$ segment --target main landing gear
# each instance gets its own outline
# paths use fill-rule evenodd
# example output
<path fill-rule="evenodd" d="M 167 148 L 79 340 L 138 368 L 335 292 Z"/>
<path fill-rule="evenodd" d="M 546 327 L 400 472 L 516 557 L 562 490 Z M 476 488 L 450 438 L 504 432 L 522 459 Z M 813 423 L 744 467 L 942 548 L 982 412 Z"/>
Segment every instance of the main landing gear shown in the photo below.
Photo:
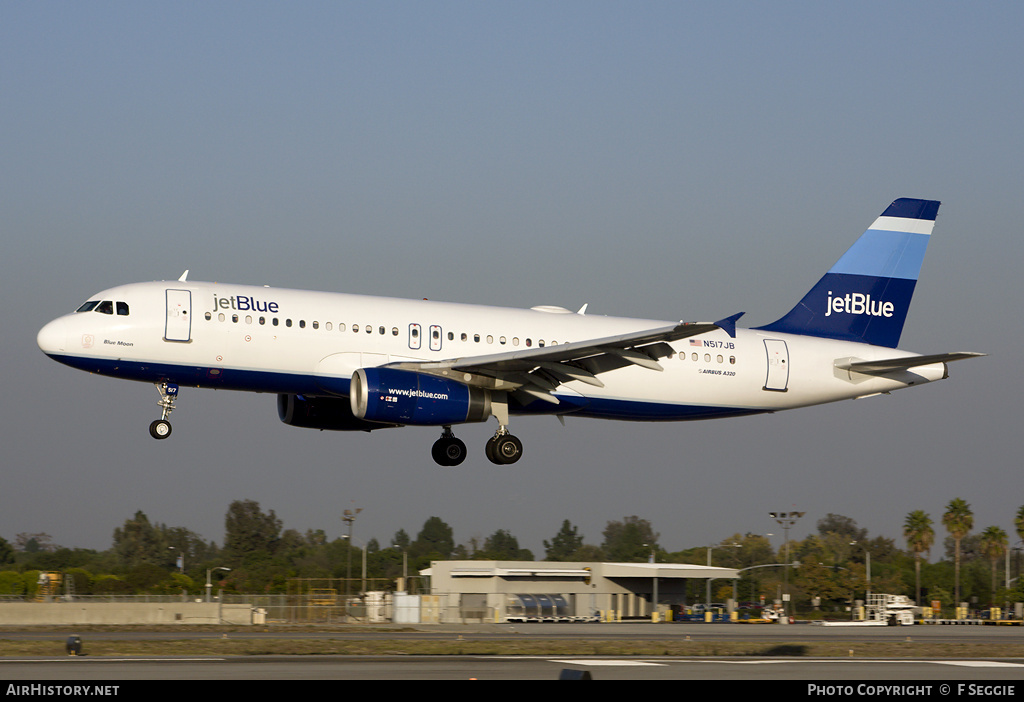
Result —
<path fill-rule="evenodd" d="M 434 461 L 440 465 L 445 466 L 455 466 L 461 464 L 465 459 L 467 453 L 466 444 L 454 436 L 450 425 L 446 425 L 441 436 L 433 445 L 431 451 Z"/>
<path fill-rule="evenodd" d="M 506 427 L 501 427 L 495 435 L 486 442 L 485 451 L 487 458 L 493 463 L 499 465 L 511 465 L 521 458 L 523 450 L 522 442 L 516 437 L 508 433 Z M 452 434 L 451 426 L 445 426 L 442 435 L 433 445 L 431 451 L 432 457 L 436 463 L 442 466 L 455 466 L 460 464 L 465 460 L 467 453 L 466 444 Z"/>
<path fill-rule="evenodd" d="M 160 394 L 161 398 L 158 404 L 162 409 L 161 419 L 153 421 L 150 425 L 149 430 L 152 437 L 159 440 L 165 439 L 170 436 L 172 429 L 168 417 L 175 407 L 175 401 L 177 397 L 179 388 L 176 384 L 166 383 L 154 384 Z"/>
<path fill-rule="evenodd" d="M 493 463 L 499 465 L 509 465 L 515 463 L 521 458 L 523 450 L 522 441 L 508 432 L 509 417 L 507 397 L 503 394 L 492 399 L 492 413 L 498 422 L 498 428 L 494 436 L 486 442 L 485 451 L 488 459 Z"/>
<path fill-rule="evenodd" d="M 523 450 L 522 442 L 515 436 L 507 432 L 507 428 L 501 426 L 498 431 L 485 445 L 485 451 L 488 459 L 494 464 L 503 465 L 513 464 L 521 458 Z"/>

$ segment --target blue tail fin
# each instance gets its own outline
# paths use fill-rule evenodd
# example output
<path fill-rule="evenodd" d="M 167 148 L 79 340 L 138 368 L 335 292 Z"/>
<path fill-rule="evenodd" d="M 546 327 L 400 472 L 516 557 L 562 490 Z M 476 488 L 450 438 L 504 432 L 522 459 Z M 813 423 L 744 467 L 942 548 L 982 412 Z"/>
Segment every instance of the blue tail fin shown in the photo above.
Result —
<path fill-rule="evenodd" d="M 940 203 L 936 201 L 903 198 L 893 202 L 871 226 L 788 314 L 775 322 L 759 329 L 773 332 L 797 334 L 860 342 L 895 348 L 898 344 Z"/>

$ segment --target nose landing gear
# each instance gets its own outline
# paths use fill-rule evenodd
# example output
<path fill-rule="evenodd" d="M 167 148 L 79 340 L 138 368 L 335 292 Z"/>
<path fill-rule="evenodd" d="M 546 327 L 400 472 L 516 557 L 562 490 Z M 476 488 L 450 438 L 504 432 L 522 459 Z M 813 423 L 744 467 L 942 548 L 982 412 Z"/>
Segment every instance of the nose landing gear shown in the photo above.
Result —
<path fill-rule="evenodd" d="M 161 398 L 157 404 L 162 408 L 161 418 L 152 422 L 149 427 L 149 431 L 152 437 L 159 440 L 165 439 L 170 436 L 172 429 L 168 417 L 175 407 L 175 401 L 177 397 L 179 388 L 176 384 L 168 383 L 155 384 Z"/>

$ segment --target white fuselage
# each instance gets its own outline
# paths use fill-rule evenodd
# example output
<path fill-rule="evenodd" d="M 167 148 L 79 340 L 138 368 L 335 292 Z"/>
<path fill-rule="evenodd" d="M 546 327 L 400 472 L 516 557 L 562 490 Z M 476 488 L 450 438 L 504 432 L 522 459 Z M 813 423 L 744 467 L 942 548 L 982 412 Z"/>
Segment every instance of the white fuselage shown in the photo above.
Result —
<path fill-rule="evenodd" d="M 81 311 L 58 318 L 39 331 L 38 344 L 51 357 L 76 368 L 141 381 L 258 392 L 332 396 L 347 396 L 350 377 L 358 369 L 405 361 L 439 361 L 600 338 L 674 324 L 666 321 L 577 314 L 560 308 L 520 309 L 213 283 L 176 281 L 132 284 L 105 290 L 89 300 L 115 303 L 110 311 Z M 568 414 L 630 420 L 680 420 L 776 411 L 880 393 L 945 378 L 945 364 L 936 363 L 882 376 L 853 373 L 836 368 L 837 362 L 869 361 L 909 355 L 895 349 L 821 338 L 738 328 L 734 339 L 721 329 L 672 343 L 673 355 L 661 359 L 662 372 L 634 365 L 602 374 L 603 388 L 573 380 L 556 388 L 558 403 L 535 401 L 511 411 Z"/>

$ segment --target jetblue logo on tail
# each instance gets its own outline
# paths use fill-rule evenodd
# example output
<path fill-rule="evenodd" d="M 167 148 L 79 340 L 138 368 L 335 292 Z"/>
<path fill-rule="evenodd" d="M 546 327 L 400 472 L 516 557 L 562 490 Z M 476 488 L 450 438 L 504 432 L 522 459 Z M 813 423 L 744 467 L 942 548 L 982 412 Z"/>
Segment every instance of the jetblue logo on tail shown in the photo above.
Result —
<path fill-rule="evenodd" d="M 893 202 L 872 225 L 786 316 L 760 329 L 780 333 L 787 333 L 859 342 L 895 348 L 899 341 L 906 315 L 916 284 L 939 205 L 937 201 L 900 199 Z"/>
<path fill-rule="evenodd" d="M 870 294 L 852 293 L 842 297 L 838 296 L 833 297 L 831 289 L 828 293 L 825 316 L 829 317 L 834 313 L 841 314 L 864 315 L 891 318 L 895 308 L 892 302 L 874 301 Z"/>

